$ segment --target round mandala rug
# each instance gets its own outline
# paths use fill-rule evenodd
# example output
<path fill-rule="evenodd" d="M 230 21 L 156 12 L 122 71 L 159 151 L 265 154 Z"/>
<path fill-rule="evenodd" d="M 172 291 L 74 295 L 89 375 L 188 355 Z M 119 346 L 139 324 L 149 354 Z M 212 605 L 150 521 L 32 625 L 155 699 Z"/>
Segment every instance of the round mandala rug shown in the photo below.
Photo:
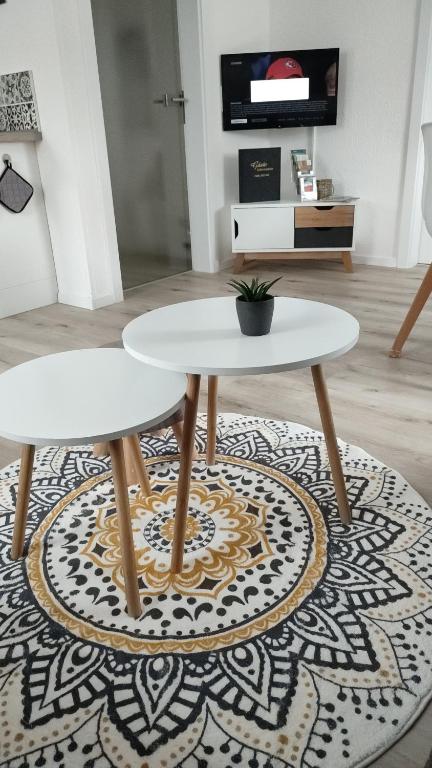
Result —
<path fill-rule="evenodd" d="M 178 462 L 173 437 L 145 436 L 140 441 L 149 466 L 153 494 L 145 499 L 137 487 L 130 488 L 131 511 L 143 612 L 139 620 L 130 619 L 126 612 L 118 528 L 108 461 L 94 458 L 91 447 L 39 450 L 30 500 L 26 559 L 15 563 L 9 559 L 17 484 L 17 462 L 0 474 L 0 766 L 10 768 L 236 768 L 338 768 L 365 765 L 397 740 L 424 707 L 432 692 L 432 511 L 402 477 L 355 447 L 341 444 L 354 524 L 347 529 L 340 524 L 322 435 L 296 424 L 225 414 L 218 421 L 218 464 L 209 468 L 202 457 L 194 462 L 187 530 L 185 566 L 180 576 L 169 573 Z M 200 452 L 205 449 L 205 420 L 199 419 L 197 437 Z"/>

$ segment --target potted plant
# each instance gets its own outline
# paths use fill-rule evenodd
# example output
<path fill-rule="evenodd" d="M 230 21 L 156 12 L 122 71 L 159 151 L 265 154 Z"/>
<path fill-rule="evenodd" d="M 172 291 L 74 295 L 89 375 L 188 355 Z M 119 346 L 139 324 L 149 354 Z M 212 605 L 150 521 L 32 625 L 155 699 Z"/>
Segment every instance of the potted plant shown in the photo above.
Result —
<path fill-rule="evenodd" d="M 260 282 L 257 278 L 253 278 L 250 284 L 245 281 L 232 280 L 227 284 L 237 290 L 240 295 L 236 297 L 236 307 L 241 331 L 244 335 L 253 336 L 267 335 L 270 331 L 274 309 L 274 297 L 268 293 L 269 289 L 281 278 L 279 277 L 271 281 L 266 281 Z"/>

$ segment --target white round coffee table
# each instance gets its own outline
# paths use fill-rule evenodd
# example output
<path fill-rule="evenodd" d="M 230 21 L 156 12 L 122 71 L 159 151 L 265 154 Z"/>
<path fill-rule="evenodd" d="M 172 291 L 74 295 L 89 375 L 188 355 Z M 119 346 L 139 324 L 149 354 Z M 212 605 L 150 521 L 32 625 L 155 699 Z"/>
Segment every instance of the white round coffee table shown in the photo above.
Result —
<path fill-rule="evenodd" d="M 141 613 L 125 471 L 122 437 L 127 439 L 141 485 L 148 489 L 149 485 L 136 434 L 153 426 L 174 413 L 183 403 L 186 387 L 186 375 L 179 373 L 159 370 L 153 366 L 143 365 L 121 349 L 88 349 L 50 355 L 32 360 L 11 369 L 0 375 L 0 436 L 22 444 L 21 463 L 11 555 L 14 560 L 23 554 L 27 513 L 35 446 L 48 445 L 60 446 L 108 441 L 111 458 L 124 570 L 128 612 L 136 618 Z"/>
<path fill-rule="evenodd" d="M 209 376 L 207 460 L 209 464 L 214 463 L 216 435 L 217 397 L 217 377 L 223 375 L 228 376 L 279 372 L 311 367 L 341 518 L 344 523 L 349 523 L 351 518 L 329 400 L 321 363 L 347 353 L 357 342 L 359 335 L 359 324 L 353 316 L 334 306 L 306 300 L 281 297 L 276 298 L 272 328 L 269 336 L 249 337 L 241 334 L 237 317 L 234 297 L 219 297 L 185 302 L 167 306 L 148 312 L 129 323 L 123 331 L 124 348 L 139 361 L 158 367 L 189 374 L 188 394 L 186 399 L 182 458 L 180 470 L 182 488 L 186 489 L 190 472 L 201 374 Z M 173 541 L 173 570 L 180 570 L 184 541 Z M 187 515 L 187 501 L 179 497 L 175 517 Z"/>

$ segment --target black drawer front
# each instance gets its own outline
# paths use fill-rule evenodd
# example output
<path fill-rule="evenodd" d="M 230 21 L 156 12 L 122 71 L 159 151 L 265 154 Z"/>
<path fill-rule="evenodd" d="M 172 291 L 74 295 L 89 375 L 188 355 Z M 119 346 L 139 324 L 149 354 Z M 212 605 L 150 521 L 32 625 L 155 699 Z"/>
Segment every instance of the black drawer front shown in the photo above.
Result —
<path fill-rule="evenodd" d="M 326 248 L 351 247 L 353 239 L 353 227 L 316 227 L 312 228 L 295 228 L 294 248 Z"/>

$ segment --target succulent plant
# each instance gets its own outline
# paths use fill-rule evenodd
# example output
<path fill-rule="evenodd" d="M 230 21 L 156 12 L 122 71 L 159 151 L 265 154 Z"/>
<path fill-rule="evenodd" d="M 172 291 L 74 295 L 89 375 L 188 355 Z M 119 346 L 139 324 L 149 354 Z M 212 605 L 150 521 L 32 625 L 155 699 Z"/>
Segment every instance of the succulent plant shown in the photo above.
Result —
<path fill-rule="evenodd" d="M 238 291 L 242 300 L 250 302 L 256 302 L 264 300 L 268 297 L 268 292 L 273 285 L 282 278 L 280 276 L 271 281 L 259 281 L 257 277 L 253 278 L 250 284 L 243 280 L 232 280 L 227 283 L 229 285 Z"/>

